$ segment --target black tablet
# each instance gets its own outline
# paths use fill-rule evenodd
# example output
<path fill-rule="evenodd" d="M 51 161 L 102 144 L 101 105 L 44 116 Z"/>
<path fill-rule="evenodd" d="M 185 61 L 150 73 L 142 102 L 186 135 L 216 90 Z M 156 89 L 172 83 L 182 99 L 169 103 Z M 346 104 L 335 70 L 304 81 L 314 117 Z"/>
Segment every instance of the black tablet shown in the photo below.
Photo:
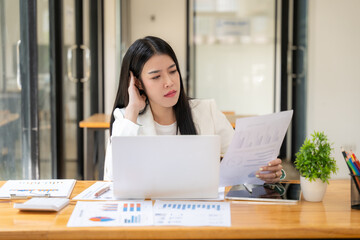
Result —
<path fill-rule="evenodd" d="M 233 200 L 246 200 L 265 201 L 269 201 L 292 202 L 299 202 L 301 195 L 301 189 L 300 184 L 294 183 L 288 183 L 284 182 L 284 183 L 269 184 L 259 185 L 248 184 L 244 184 L 233 186 L 227 194 L 225 198 Z"/>

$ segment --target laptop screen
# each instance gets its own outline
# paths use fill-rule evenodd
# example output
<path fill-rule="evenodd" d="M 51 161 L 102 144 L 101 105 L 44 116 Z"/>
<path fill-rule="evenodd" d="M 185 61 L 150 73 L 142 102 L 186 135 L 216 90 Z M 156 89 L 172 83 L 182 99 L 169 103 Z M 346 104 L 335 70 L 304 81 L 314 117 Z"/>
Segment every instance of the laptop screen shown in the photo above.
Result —
<path fill-rule="evenodd" d="M 119 198 L 166 198 L 170 199 L 193 198 L 216 198 L 218 195 L 220 152 L 220 137 L 212 135 L 207 136 L 189 135 L 183 135 L 181 136 L 116 136 L 112 137 L 112 152 L 114 187 L 114 197 Z"/>

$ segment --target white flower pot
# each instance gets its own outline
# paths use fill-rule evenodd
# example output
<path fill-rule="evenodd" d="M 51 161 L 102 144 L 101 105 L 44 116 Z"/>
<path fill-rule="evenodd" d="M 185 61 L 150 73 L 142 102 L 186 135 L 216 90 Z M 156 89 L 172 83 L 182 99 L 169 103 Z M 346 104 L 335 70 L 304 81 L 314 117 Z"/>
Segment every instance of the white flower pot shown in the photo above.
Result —
<path fill-rule="evenodd" d="M 301 176 L 300 177 L 300 183 L 303 196 L 306 201 L 314 202 L 318 202 L 322 201 L 325 194 L 326 190 L 328 184 L 325 182 L 324 184 L 321 179 L 317 179 L 311 182 L 307 179 Z"/>

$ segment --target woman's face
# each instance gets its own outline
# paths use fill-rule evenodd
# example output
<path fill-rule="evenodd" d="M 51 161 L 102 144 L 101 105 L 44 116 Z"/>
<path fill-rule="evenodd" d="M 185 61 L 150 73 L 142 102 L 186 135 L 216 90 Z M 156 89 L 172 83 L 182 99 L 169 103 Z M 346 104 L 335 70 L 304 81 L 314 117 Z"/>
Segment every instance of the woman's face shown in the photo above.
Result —
<path fill-rule="evenodd" d="M 142 71 L 141 76 L 142 81 L 144 85 L 146 92 L 148 98 L 152 109 L 159 108 L 166 108 L 173 107 L 177 102 L 179 97 L 180 91 L 180 76 L 177 68 L 176 67 L 175 63 L 170 56 L 164 54 L 152 56 L 145 64 Z"/>

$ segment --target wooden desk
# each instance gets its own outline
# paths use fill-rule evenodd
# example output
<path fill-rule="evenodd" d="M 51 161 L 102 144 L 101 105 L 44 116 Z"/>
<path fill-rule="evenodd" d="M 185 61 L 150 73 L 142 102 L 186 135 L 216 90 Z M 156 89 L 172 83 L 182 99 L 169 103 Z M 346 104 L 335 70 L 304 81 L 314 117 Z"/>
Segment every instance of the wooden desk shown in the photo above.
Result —
<path fill-rule="evenodd" d="M 104 168 L 105 150 L 105 130 L 110 128 L 110 115 L 102 114 L 95 114 L 80 122 L 79 123 L 79 127 L 86 129 L 86 140 L 84 164 L 84 179 L 86 180 L 103 179 Z M 95 167 L 97 164 L 98 176 L 95 176 Z"/>
<path fill-rule="evenodd" d="M 97 113 L 84 120 L 78 123 L 81 128 L 85 128 L 102 129 L 109 129 L 110 127 L 110 115 L 103 114 L 101 113 Z"/>
<path fill-rule="evenodd" d="M 104 227 L 68 228 L 66 225 L 75 205 L 75 201 L 58 213 L 20 212 L 13 208 L 13 203 L 21 200 L 0 200 L 0 239 L 120 239 L 246 239 L 305 238 L 360 238 L 360 210 L 353 210 L 350 206 L 350 180 L 333 180 L 329 185 L 323 202 L 317 203 L 302 201 L 296 205 L 272 205 L 254 204 L 250 202 L 238 201 L 231 202 L 232 227 L 175 227 L 171 226 L 163 227 L 150 226 L 146 227 Z M 94 182 L 80 180 L 76 185 L 71 197 L 75 196 Z"/>
<path fill-rule="evenodd" d="M 229 114 L 225 114 L 226 117 L 231 124 L 234 129 L 235 129 L 236 118 L 237 119 L 239 118 L 252 117 L 256 115 L 239 115 Z"/>
<path fill-rule="evenodd" d="M 84 120 L 79 123 L 79 126 L 82 128 L 104 129 L 109 129 L 110 127 L 110 115 L 97 113 Z M 236 118 L 249 117 L 254 115 L 235 115 L 231 113 L 227 112 L 224 112 L 225 115 L 232 125 L 235 126 Z"/>

